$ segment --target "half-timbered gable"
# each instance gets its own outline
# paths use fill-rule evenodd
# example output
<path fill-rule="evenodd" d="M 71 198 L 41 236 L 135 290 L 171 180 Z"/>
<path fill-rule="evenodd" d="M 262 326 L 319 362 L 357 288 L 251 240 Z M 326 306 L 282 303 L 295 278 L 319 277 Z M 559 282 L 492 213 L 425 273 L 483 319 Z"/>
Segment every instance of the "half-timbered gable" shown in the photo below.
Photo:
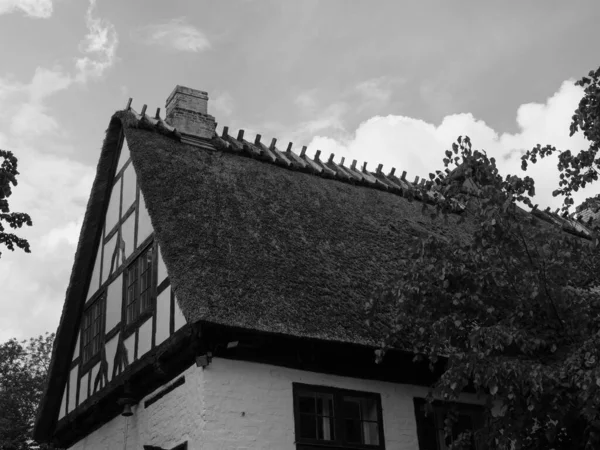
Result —
<path fill-rule="evenodd" d="M 128 366 L 162 343 L 184 324 L 185 320 L 175 299 L 159 246 L 154 236 L 151 220 L 139 187 L 127 140 L 124 136 L 117 151 L 118 158 L 110 184 L 105 194 L 109 200 L 104 212 L 104 220 L 99 223 L 100 242 L 92 249 L 94 256 L 86 295 L 82 298 L 83 306 L 74 350 L 72 354 L 69 376 L 64 386 L 58 420 L 71 413 L 114 380 L 118 381 L 119 377 Z"/>

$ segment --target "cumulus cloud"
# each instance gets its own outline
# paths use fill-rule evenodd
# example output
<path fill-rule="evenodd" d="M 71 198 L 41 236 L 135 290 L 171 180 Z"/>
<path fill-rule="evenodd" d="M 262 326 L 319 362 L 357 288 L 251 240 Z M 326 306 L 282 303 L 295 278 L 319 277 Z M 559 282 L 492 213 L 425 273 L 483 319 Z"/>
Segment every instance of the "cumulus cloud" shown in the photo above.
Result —
<path fill-rule="evenodd" d="M 0 79 L 0 100 L 11 94 L 24 93 L 26 98 L 11 114 L 10 128 L 11 132 L 25 140 L 30 140 L 42 135 L 55 134 L 59 131 L 59 124 L 43 101 L 49 97 L 70 87 L 75 82 L 83 85 L 90 79 L 99 77 L 115 63 L 118 37 L 114 26 L 108 21 L 94 17 L 96 5 L 96 0 L 90 0 L 85 19 L 88 32 L 80 44 L 80 51 L 85 54 L 75 60 L 75 73 L 70 73 L 58 65 L 51 69 L 41 67 L 37 67 L 30 83 L 26 84 L 16 82 L 6 79 Z"/>
<path fill-rule="evenodd" d="M 24 337 L 37 334 L 47 330 L 52 332 L 58 322 L 69 277 L 84 212 L 94 175 L 94 169 L 64 156 L 52 155 L 29 146 L 18 145 L 14 138 L 9 138 L 7 143 L 19 159 L 19 184 L 10 199 L 11 209 L 29 213 L 33 221 L 33 227 L 27 227 L 19 231 L 19 235 L 28 239 L 33 253 L 3 251 L 0 274 L 0 283 L 3 287 L 1 300 L 2 310 L 0 317 L 0 342 L 13 336 Z"/>
<path fill-rule="evenodd" d="M 62 90 L 67 89 L 72 82 L 71 76 L 67 74 L 59 67 L 51 69 L 42 68 L 38 67 L 35 72 L 30 83 L 14 85 L 8 92 L 17 93 L 21 92 L 26 94 L 27 98 L 25 102 L 21 103 L 11 115 L 10 130 L 16 135 L 20 136 L 24 139 L 28 139 L 43 134 L 56 132 L 58 129 L 58 124 L 55 118 L 52 117 L 47 107 L 43 102 L 46 98 Z"/>
<path fill-rule="evenodd" d="M 106 20 L 95 17 L 96 0 L 90 0 L 89 6 L 86 12 L 85 20 L 88 32 L 80 44 L 79 48 L 85 55 L 77 59 L 75 64 L 77 73 L 76 76 L 77 81 L 85 83 L 90 78 L 97 78 L 103 75 L 106 70 L 113 66 L 116 60 L 116 52 L 118 44 L 118 35 L 113 24 Z"/>
<path fill-rule="evenodd" d="M 185 18 L 177 18 L 165 23 L 148 25 L 138 29 L 133 35 L 136 39 L 149 45 L 158 45 L 168 49 L 187 52 L 199 52 L 207 50 L 211 47 L 210 43 L 206 35 L 194 26 L 187 24 Z"/>
<path fill-rule="evenodd" d="M 438 126 L 418 119 L 399 115 L 375 116 L 361 123 L 352 135 L 342 138 L 333 138 L 323 135 L 314 137 L 309 146 L 312 152 L 319 149 L 326 153 L 334 152 L 338 158 L 342 156 L 368 162 L 373 165 L 382 163 L 389 169 L 396 167 L 398 171 L 407 171 L 409 179 L 425 176 L 441 166 L 443 151 L 449 148 L 459 135 L 469 135 L 475 148 L 483 149 L 496 158 L 502 172 L 524 175 L 520 168 L 520 155 L 537 144 L 551 144 L 559 148 L 577 151 L 587 147 L 585 138 L 579 134 L 569 138 L 569 126 L 572 114 L 584 92 L 571 81 L 567 81 L 544 103 L 532 103 L 521 105 L 515 115 L 520 130 L 516 133 L 499 133 L 484 122 L 475 118 L 472 114 L 456 114 L 445 117 Z M 552 192 L 558 185 L 557 159 L 553 157 L 531 166 L 527 173 L 536 180 L 537 193 L 535 200 L 542 207 L 549 206 L 553 208 L 560 206 L 562 199 L 552 197 Z M 578 192 L 574 197 L 577 203 L 600 191 L 600 186 L 592 186 L 584 191 Z"/>
<path fill-rule="evenodd" d="M 13 336 L 24 337 L 54 329 L 58 321 L 69 277 L 81 225 L 95 170 L 69 158 L 69 149 L 58 140 L 47 138 L 60 136 L 60 125 L 46 104 L 48 98 L 76 84 L 80 85 L 100 76 L 115 63 L 118 40 L 116 30 L 111 23 L 95 17 L 96 0 L 91 0 L 85 16 L 88 32 L 80 45 L 81 56 L 69 70 L 59 66 L 51 68 L 37 67 L 29 82 L 21 82 L 9 77 L 0 77 L 0 137 L 0 147 L 12 149 L 19 160 L 19 185 L 10 200 L 12 210 L 28 212 L 35 226 L 22 229 L 19 234 L 30 241 L 32 254 L 20 252 L 3 252 L 0 279 L 3 289 L 1 298 L 2 312 L 0 316 L 0 341 Z M 4 4 L 0 1 L 0 13 Z"/>
<path fill-rule="evenodd" d="M 53 4 L 52 0 L 0 0 L 0 15 L 20 10 L 22 12 L 26 15 L 33 18 L 50 18 L 53 12 Z"/>

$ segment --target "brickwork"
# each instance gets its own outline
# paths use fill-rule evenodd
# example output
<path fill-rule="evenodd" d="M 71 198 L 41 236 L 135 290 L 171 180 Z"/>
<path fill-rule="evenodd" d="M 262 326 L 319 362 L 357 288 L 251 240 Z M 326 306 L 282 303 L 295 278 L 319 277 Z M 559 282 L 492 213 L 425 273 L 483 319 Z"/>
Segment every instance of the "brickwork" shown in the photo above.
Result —
<path fill-rule="evenodd" d="M 292 383 L 297 382 L 379 393 L 381 395 L 386 449 L 392 450 L 418 450 L 413 398 L 426 396 L 426 388 L 415 386 L 349 378 L 253 363 L 215 358 L 205 370 L 194 365 L 184 372 L 186 382 L 147 408 L 141 402 L 134 409 L 134 414 L 129 420 L 127 449 L 138 449 L 145 445 L 153 445 L 169 448 L 187 440 L 189 449 L 220 450 L 295 450 L 294 423 Z M 125 418 L 118 417 L 72 447 L 77 450 L 123 448 Z"/>
<path fill-rule="evenodd" d="M 176 128 L 180 133 L 200 138 L 208 139 L 212 138 L 216 127 L 215 118 L 207 114 L 207 108 L 208 96 L 206 92 L 196 90 L 180 86 L 177 86 L 166 101 L 166 122 Z"/>

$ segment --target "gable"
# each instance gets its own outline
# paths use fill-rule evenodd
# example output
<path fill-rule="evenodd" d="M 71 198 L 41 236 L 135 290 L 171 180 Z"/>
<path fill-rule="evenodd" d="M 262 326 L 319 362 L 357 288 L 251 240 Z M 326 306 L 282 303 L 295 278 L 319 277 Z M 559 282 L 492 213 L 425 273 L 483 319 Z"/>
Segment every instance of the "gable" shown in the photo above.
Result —
<path fill-rule="evenodd" d="M 123 138 L 119 144 L 112 168 L 106 168 L 111 173 L 97 174 L 97 179 L 103 174 L 109 181 L 104 192 L 105 202 L 95 229 L 84 228 L 81 235 L 97 236 L 97 240 L 88 251 L 91 263 L 79 277 L 89 280 L 78 300 L 77 325 L 74 349 L 70 353 L 69 364 L 60 392 L 57 415 L 58 421 L 70 414 L 77 414 L 78 407 L 85 405 L 90 398 L 102 395 L 102 391 L 111 383 L 117 383 L 121 374 L 133 362 L 141 359 L 151 350 L 162 343 L 186 323 L 171 288 L 167 270 L 162 258 L 160 248 L 154 238 L 153 227 L 138 184 L 136 171 L 132 163 L 127 139 Z M 67 304 L 65 313 L 74 311 L 76 306 Z M 131 314 L 137 307 L 140 311 L 133 321 Z M 145 271 L 140 273 L 141 260 Z M 62 331 L 57 340 L 63 340 Z M 141 304 L 142 300 L 145 304 L 143 311 Z M 63 352 L 63 348 L 54 350 Z"/>

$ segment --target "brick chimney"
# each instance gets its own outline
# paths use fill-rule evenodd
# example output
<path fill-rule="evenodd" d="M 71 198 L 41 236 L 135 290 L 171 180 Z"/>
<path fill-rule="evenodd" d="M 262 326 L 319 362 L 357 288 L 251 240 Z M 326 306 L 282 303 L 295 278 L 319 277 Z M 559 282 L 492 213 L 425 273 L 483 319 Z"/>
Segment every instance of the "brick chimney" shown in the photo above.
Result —
<path fill-rule="evenodd" d="M 191 143 L 197 142 L 198 139 L 211 139 L 215 133 L 216 125 L 214 117 L 207 114 L 208 94 L 205 92 L 177 85 L 169 96 L 166 101 L 166 122 L 177 129 L 182 135 L 182 140 Z"/>

